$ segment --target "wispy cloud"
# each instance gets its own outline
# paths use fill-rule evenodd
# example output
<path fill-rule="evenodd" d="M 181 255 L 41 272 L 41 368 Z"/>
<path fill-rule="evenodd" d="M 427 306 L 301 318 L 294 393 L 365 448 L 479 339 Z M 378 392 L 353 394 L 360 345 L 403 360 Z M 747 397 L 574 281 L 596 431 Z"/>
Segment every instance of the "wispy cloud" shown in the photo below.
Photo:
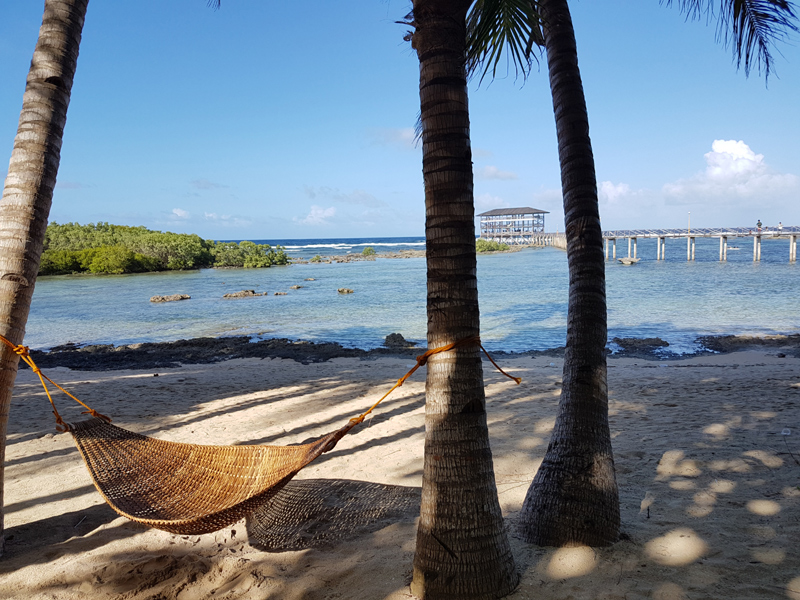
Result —
<path fill-rule="evenodd" d="M 384 128 L 371 130 L 370 135 L 373 145 L 388 146 L 392 146 L 403 149 L 410 150 L 414 150 L 418 148 L 414 129 L 410 127 L 406 128 Z"/>
<path fill-rule="evenodd" d="M 479 179 L 494 180 L 514 180 L 518 178 L 518 176 L 515 172 L 501 170 L 494 166 L 486 166 L 476 170 L 475 173 Z"/>
<path fill-rule="evenodd" d="M 502 208 L 509 207 L 509 203 L 499 197 L 487 193 L 475 197 L 474 201 L 476 214 L 479 213 L 498 208 Z"/>
<path fill-rule="evenodd" d="M 86 189 L 92 186 L 79 182 L 63 181 L 57 181 L 56 188 L 59 189 L 69 190 Z"/>
<path fill-rule="evenodd" d="M 183 209 L 179 208 L 174 208 L 172 211 L 172 218 L 176 218 L 182 220 L 188 220 L 191 216 L 189 212 Z"/>
<path fill-rule="evenodd" d="M 206 221 L 211 221 L 224 227 L 232 227 L 236 228 L 245 227 L 252 225 L 254 221 L 248 218 L 224 214 L 219 214 L 212 212 L 205 212 L 204 217 Z"/>
<path fill-rule="evenodd" d="M 337 189 L 324 186 L 320 187 L 304 186 L 304 191 L 309 198 L 314 199 L 318 197 L 331 199 L 332 200 L 349 204 L 358 205 L 376 208 L 387 206 L 387 203 L 364 190 L 354 190 L 348 193 L 344 193 Z"/>
<path fill-rule="evenodd" d="M 190 186 L 195 189 L 202 190 L 210 190 L 228 188 L 229 186 L 211 181 L 203 178 L 198 178 L 200 179 L 195 179 L 190 182 Z"/>
<path fill-rule="evenodd" d="M 336 207 L 331 207 L 325 208 L 315 205 L 313 205 L 307 216 L 303 218 L 294 218 L 295 222 L 307 225 L 321 225 L 328 224 L 330 219 L 336 215 Z"/>

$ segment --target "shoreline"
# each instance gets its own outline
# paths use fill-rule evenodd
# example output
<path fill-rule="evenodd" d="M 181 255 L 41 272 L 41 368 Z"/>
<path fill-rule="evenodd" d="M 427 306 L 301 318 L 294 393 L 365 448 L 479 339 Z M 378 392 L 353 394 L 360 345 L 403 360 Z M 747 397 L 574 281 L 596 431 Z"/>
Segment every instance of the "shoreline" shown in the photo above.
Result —
<path fill-rule="evenodd" d="M 40 368 L 62 367 L 84 371 L 105 371 L 129 369 L 174 368 L 187 364 L 210 364 L 238 358 L 273 358 L 290 359 L 303 364 L 323 362 L 338 358 L 358 358 L 364 360 L 383 358 L 413 358 L 426 350 L 411 343 L 386 346 L 372 349 L 348 348 L 337 342 L 315 342 L 275 338 L 253 341 L 250 336 L 204 337 L 165 342 L 139 343 L 124 345 L 88 345 L 68 344 L 52 348 L 48 351 L 30 350 L 30 356 Z M 609 342 L 614 344 L 615 351 L 609 351 L 608 358 L 634 358 L 653 361 L 669 361 L 750 350 L 769 351 L 779 358 L 791 357 L 800 358 L 800 334 L 756 337 L 728 335 L 696 337 L 703 350 L 687 354 L 674 354 L 663 352 L 670 345 L 659 338 L 615 338 Z M 491 355 L 504 358 L 523 357 L 564 357 L 564 347 L 518 352 L 494 351 Z"/>

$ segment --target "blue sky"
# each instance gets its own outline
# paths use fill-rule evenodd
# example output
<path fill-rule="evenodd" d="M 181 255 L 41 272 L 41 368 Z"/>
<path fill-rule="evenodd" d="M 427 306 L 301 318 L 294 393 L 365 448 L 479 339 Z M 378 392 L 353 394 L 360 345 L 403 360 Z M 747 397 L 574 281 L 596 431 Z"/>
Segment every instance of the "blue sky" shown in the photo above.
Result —
<path fill-rule="evenodd" d="M 210 239 L 275 239 L 425 235 L 421 151 L 413 142 L 413 130 L 419 109 L 417 60 L 397 23 L 411 9 L 409 0 L 297 0 L 288 4 L 258 0 L 224 0 L 220 11 L 208 9 L 205 0 L 93 1 L 89 4 L 50 221 L 104 222 L 199 234 Z M 584 1 L 571 3 L 590 121 L 604 229 L 686 226 L 690 212 L 692 227 L 750 226 L 760 219 L 766 224 L 800 225 L 800 55 L 798 36 L 779 46 L 768 88 L 759 74 L 736 71 L 730 51 L 715 42 L 715 26 L 686 21 L 676 8 L 661 7 L 657 0 Z M 494 81 L 469 86 L 477 212 L 506 206 L 531 206 L 549 211 L 548 230 L 563 229 L 556 137 L 545 64 L 524 83 L 505 71 Z M 0 5 L 0 143 L 4 165 L 10 156 L 27 72 L 42 16 L 42 0 L 17 0 Z"/>

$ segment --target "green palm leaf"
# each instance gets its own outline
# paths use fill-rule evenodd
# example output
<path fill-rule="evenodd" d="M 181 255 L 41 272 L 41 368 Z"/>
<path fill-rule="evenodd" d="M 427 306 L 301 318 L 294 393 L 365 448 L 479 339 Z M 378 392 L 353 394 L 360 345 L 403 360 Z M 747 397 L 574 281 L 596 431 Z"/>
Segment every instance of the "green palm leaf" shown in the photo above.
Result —
<path fill-rule="evenodd" d="M 713 0 L 676 0 L 680 10 L 693 20 L 705 15 L 708 20 L 717 19 L 717 40 L 722 42 L 726 47 L 732 46 L 737 69 L 744 65 L 745 74 L 748 76 L 754 63 L 759 73 L 763 71 L 767 79 L 771 70 L 772 60 L 771 48 L 779 41 L 785 41 L 790 32 L 798 32 L 797 21 L 794 4 L 787 0 L 719 0 L 719 10 L 715 13 Z M 669 6 L 673 0 L 661 0 Z"/>
<path fill-rule="evenodd" d="M 494 78 L 503 50 L 507 45 L 509 52 L 508 56 L 513 64 L 517 74 L 521 73 L 526 77 L 532 64 L 532 58 L 538 60 L 533 53 L 533 46 L 543 46 L 543 37 L 539 15 L 535 10 L 533 0 L 476 0 L 467 19 L 467 71 L 472 75 L 483 65 L 481 80 L 490 72 Z"/>

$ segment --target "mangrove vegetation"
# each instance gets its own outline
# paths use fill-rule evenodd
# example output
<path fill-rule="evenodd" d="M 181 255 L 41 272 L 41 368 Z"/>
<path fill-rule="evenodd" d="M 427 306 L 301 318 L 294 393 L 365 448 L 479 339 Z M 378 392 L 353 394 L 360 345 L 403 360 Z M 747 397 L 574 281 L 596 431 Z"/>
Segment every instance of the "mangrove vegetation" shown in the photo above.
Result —
<path fill-rule="evenodd" d="M 257 244 L 251 241 L 229 242 L 206 240 L 195 234 L 180 234 L 150 230 L 142 226 L 134 227 L 115 225 L 105 222 L 83 225 L 76 223 L 59 224 L 54 222 L 47 226 L 39 275 L 51 275 L 81 273 L 98 273 L 114 274 L 221 267 L 261 268 L 288 264 L 289 260 L 281 246 L 272 247 L 268 244 Z"/>

